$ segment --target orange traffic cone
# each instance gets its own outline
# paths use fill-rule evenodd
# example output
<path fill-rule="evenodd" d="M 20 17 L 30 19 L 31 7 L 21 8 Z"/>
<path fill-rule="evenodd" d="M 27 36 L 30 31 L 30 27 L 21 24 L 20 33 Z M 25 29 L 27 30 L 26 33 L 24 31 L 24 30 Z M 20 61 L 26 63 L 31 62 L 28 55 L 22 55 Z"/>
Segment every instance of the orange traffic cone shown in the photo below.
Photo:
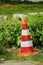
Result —
<path fill-rule="evenodd" d="M 23 20 L 22 23 L 22 32 L 21 43 L 21 47 L 19 56 L 26 56 L 33 55 L 37 55 L 38 53 L 39 52 L 35 52 L 34 49 L 32 42 L 32 40 L 30 36 L 30 31 L 29 33 L 28 26 L 26 20 Z"/>

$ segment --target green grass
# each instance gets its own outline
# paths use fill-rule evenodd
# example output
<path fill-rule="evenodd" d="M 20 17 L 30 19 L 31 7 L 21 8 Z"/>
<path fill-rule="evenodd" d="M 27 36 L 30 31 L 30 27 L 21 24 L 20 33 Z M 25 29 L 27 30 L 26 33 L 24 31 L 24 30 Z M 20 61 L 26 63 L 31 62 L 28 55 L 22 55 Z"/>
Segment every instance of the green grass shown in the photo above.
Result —
<path fill-rule="evenodd" d="M 43 62 L 43 51 L 42 50 L 39 51 L 39 54 L 37 56 L 20 57 L 20 56 L 18 56 L 18 54 L 20 53 L 20 51 L 19 52 L 14 52 L 13 59 L 18 60 L 18 61 L 29 61 L 30 60 L 30 61 L 38 61 L 38 62 Z M 15 54 L 15 53 L 17 53 Z M 17 55 L 16 55 L 17 54 Z"/>
<path fill-rule="evenodd" d="M 26 4 L 25 3 L 23 4 L 2 4 L 0 7 L 0 14 L 9 14 L 20 13 L 24 13 L 25 14 L 31 12 L 41 12 L 39 11 L 43 12 L 43 3 L 39 3 L 35 4 L 34 3 L 32 4 L 28 4 L 30 3 Z"/>
<path fill-rule="evenodd" d="M 22 61 L 33 61 L 41 63 L 43 63 L 43 50 L 39 50 L 39 51 L 38 55 L 34 56 L 21 57 L 18 55 L 20 53 L 19 48 L 11 48 L 11 50 L 10 51 L 4 52 L 4 54 L 0 56 L 0 62 L 7 60 L 12 60 L 20 62 L 19 61 L 21 62 Z M 4 59 L 4 60 L 3 61 L 3 59 Z"/>

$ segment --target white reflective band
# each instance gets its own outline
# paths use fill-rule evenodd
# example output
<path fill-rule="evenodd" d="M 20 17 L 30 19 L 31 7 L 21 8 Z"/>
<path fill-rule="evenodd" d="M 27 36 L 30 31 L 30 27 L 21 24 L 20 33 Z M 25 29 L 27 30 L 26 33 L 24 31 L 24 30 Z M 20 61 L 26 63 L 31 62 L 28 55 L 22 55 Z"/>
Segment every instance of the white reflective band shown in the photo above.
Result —
<path fill-rule="evenodd" d="M 22 34 L 23 36 L 28 35 L 30 35 L 30 33 L 28 29 L 26 30 L 22 30 Z"/>
<path fill-rule="evenodd" d="M 22 41 L 21 43 L 21 47 L 28 47 L 33 46 L 32 41 L 33 40 L 29 41 Z"/>

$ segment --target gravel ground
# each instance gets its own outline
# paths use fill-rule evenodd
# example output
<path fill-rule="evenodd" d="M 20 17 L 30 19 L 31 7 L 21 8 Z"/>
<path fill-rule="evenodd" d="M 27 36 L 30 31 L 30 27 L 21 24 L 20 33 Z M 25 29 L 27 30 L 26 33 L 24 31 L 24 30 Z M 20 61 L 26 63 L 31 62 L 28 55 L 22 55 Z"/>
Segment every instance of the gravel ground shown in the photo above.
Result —
<path fill-rule="evenodd" d="M 3 62 L 5 63 L 0 63 L 0 65 L 43 65 L 43 64 L 41 64 L 38 62 L 30 62 L 28 61 L 20 62 L 8 61 Z"/>

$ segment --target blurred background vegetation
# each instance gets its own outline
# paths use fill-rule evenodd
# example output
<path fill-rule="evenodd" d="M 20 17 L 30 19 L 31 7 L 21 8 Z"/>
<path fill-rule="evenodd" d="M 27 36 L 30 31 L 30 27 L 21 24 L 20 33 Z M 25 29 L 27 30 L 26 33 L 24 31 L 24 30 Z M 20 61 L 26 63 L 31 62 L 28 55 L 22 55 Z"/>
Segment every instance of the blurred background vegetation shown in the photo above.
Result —
<path fill-rule="evenodd" d="M 28 59 L 33 60 L 43 62 L 43 14 L 39 14 L 39 12 L 43 12 L 43 3 L 42 2 L 38 3 L 40 2 L 35 3 L 31 2 L 26 2 L 26 0 L 23 1 L 25 2 L 20 2 L 22 1 L 18 0 L 18 2 L 15 1 L 15 2 L 12 0 L 13 1 L 7 0 L 0 0 L 0 15 L 4 15 L 2 16 L 7 15 L 8 16 L 8 20 L 2 20 L 4 19 L 1 20 L 0 18 L 0 61 L 11 59 L 20 60 L 27 60 L 25 59 L 30 60 Z M 21 42 L 21 33 L 22 35 L 21 30 L 22 32 L 21 25 L 21 21 L 18 19 L 14 20 L 16 19 L 13 19 L 13 14 L 19 14 L 17 13 L 29 15 L 28 16 L 27 20 L 26 18 L 30 32 L 31 37 L 33 42 L 34 47 L 38 49 L 39 53 L 37 57 L 34 56 L 30 57 L 26 58 L 28 57 L 24 57 L 22 58 L 18 56 L 20 46 Z M 31 12 L 37 12 L 38 14 L 33 16 L 28 14 Z"/>

